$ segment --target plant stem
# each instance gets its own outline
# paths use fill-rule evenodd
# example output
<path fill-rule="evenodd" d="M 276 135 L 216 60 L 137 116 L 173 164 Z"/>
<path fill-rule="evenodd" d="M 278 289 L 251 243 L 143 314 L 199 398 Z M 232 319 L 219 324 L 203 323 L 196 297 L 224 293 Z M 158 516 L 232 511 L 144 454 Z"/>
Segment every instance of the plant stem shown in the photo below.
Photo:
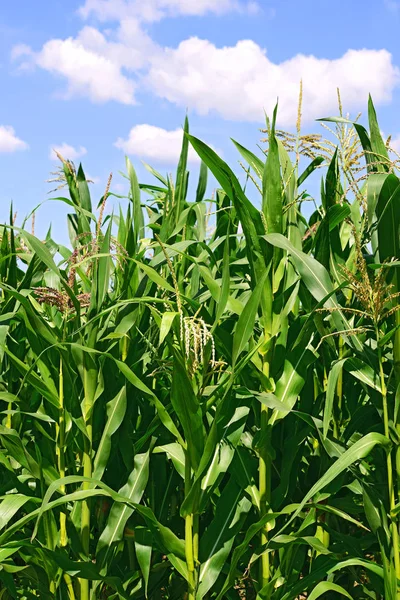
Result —
<path fill-rule="evenodd" d="M 90 538 L 90 505 L 88 500 L 84 500 L 82 503 L 81 522 L 81 538 L 82 548 L 85 556 L 89 556 Z M 84 444 L 83 467 L 83 473 L 84 477 L 91 478 L 92 474 L 91 448 L 92 446 L 92 428 L 91 417 L 90 420 L 86 425 L 87 437 L 85 436 Z M 81 600 L 89 600 L 89 580 L 85 579 L 81 579 L 80 582 L 81 596 Z M 85 490 L 89 489 L 90 485 L 88 482 L 84 482 L 82 488 Z"/>
<path fill-rule="evenodd" d="M 341 370 L 338 377 L 337 383 L 337 387 L 336 392 L 337 390 L 338 404 L 338 415 L 336 421 L 337 438 L 339 437 L 341 424 L 342 420 L 342 410 L 343 388 L 343 370 Z M 343 358 L 343 350 L 344 342 L 342 336 L 340 336 L 338 344 L 339 348 L 339 360 Z"/>
<path fill-rule="evenodd" d="M 13 428 L 12 427 L 12 416 L 11 412 L 9 412 L 6 419 L 6 427 L 9 429 Z M 13 410 L 12 409 L 12 402 L 9 402 L 7 407 L 9 411 Z"/>
<path fill-rule="evenodd" d="M 73 584 L 70 575 L 66 574 L 64 574 L 64 579 L 68 589 L 69 600 L 75 600 L 75 594 Z"/>
<path fill-rule="evenodd" d="M 265 436 L 267 432 L 268 424 L 269 410 L 267 406 L 261 404 L 261 419 L 260 426 L 263 446 L 260 450 L 259 465 L 259 484 L 260 508 L 261 518 L 265 516 L 269 509 L 271 486 L 271 461 L 266 444 Z M 261 557 L 260 566 L 260 587 L 262 588 L 267 584 L 270 579 L 270 558 L 268 552 L 264 552 Z M 261 530 L 261 545 L 264 546 L 268 541 L 268 535 L 269 529 L 267 523 Z"/>
<path fill-rule="evenodd" d="M 272 465 L 268 445 L 272 427 L 269 423 L 269 408 L 265 405 L 261 404 L 260 413 L 260 426 L 261 446 L 259 450 L 259 484 L 260 514 L 261 518 L 267 514 L 270 508 L 271 488 L 271 473 Z M 270 552 L 264 552 L 260 558 L 259 568 L 260 590 L 271 580 L 271 575 Z M 269 380 L 272 349 L 273 348 L 269 347 L 262 357 L 263 365 L 263 373 Z M 266 317 L 266 324 L 264 332 L 265 338 L 269 343 L 270 340 L 271 307 L 270 305 L 265 313 Z M 267 522 L 262 528 L 260 534 L 260 541 L 262 547 L 268 543 L 270 526 Z"/>
<path fill-rule="evenodd" d="M 127 542 L 128 553 L 129 559 L 129 567 L 132 572 L 136 570 L 136 563 L 135 548 L 133 539 L 128 539 Z"/>
<path fill-rule="evenodd" d="M 400 386 L 400 311 L 395 311 L 395 323 L 397 330 L 395 331 L 393 347 L 394 367 L 396 386 Z M 397 491 L 398 501 L 400 501 L 400 446 L 398 446 L 396 453 L 396 463 L 397 485 Z M 400 436 L 400 426 L 399 417 L 398 415 L 395 424 L 397 432 Z M 397 284 L 397 289 L 399 289 L 399 284 Z"/>
<path fill-rule="evenodd" d="M 92 475 L 92 399 L 89 391 L 89 387 L 86 381 L 88 373 L 85 367 L 84 378 L 85 382 L 84 387 L 85 398 L 84 399 L 84 414 L 86 417 L 86 436 L 84 436 L 83 471 L 83 476 L 90 479 Z M 89 558 L 90 542 L 90 524 L 91 518 L 90 503 L 87 499 L 82 501 L 81 524 L 81 538 L 82 548 L 85 556 Z M 81 590 L 80 600 L 89 600 L 89 580 L 85 579 L 80 579 L 80 592 Z M 83 490 L 88 490 L 90 487 L 90 482 L 84 481 L 82 487 Z"/>
<path fill-rule="evenodd" d="M 122 338 L 121 345 L 122 345 L 121 358 L 122 361 L 125 362 L 127 357 L 128 351 L 128 338 L 126 335 Z"/>
<path fill-rule="evenodd" d="M 187 600 L 195 600 L 195 571 L 194 554 L 193 531 L 193 514 L 185 516 L 185 552 L 188 571 L 188 593 Z M 185 459 L 185 496 L 187 496 L 191 488 L 191 468 L 190 459 L 187 451 L 186 450 Z"/>
<path fill-rule="evenodd" d="M 193 550 L 195 568 L 198 564 L 199 548 L 199 516 L 200 515 L 196 514 L 193 517 Z"/>
<path fill-rule="evenodd" d="M 400 383 L 400 312 L 398 309 L 395 313 L 395 325 L 399 328 L 395 331 L 394 338 L 394 346 L 393 350 L 394 360 L 394 367 L 396 379 L 397 384 Z M 397 284 L 397 289 L 399 289 L 399 284 Z"/>
<path fill-rule="evenodd" d="M 63 365 L 62 358 L 60 355 L 59 380 L 59 415 L 58 438 L 58 446 L 57 450 L 58 458 L 58 466 L 60 478 L 65 478 L 65 419 L 64 396 L 63 371 Z M 63 510 L 60 514 L 60 546 L 64 547 L 67 545 L 66 514 Z M 65 484 L 60 487 L 61 493 L 65 493 Z"/>
<path fill-rule="evenodd" d="M 389 422 L 387 398 L 387 392 L 384 373 L 382 355 L 382 351 L 378 344 L 378 352 L 379 368 L 383 408 L 384 430 L 385 435 L 389 440 Z M 391 523 L 392 546 L 395 570 L 397 579 L 400 580 L 400 563 L 399 540 L 399 536 L 396 523 L 393 519 Z M 396 503 L 393 479 L 393 474 L 392 459 L 390 451 L 387 454 L 387 480 L 390 512 L 394 509 Z M 400 591 L 398 588 L 397 593 L 397 598 L 400 599 Z M 379 334 L 377 330 L 377 340 L 379 343 Z"/>

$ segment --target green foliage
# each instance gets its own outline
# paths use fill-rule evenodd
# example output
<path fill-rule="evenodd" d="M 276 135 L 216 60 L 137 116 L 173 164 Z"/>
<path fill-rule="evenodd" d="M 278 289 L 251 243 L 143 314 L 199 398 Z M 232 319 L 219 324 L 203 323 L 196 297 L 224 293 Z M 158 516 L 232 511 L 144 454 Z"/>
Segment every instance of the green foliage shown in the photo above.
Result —
<path fill-rule="evenodd" d="M 234 141 L 237 151 L 247 163 L 245 187 L 231 169 L 207 144 L 190 135 L 186 118 L 177 175 L 165 177 L 148 167 L 157 184 L 140 184 L 131 161 L 126 158 L 128 207 L 103 218 L 110 191 L 109 181 L 96 218 L 84 169 L 62 159 L 62 173 L 71 198 L 57 198 L 73 209 L 67 220 L 72 249 L 57 244 L 49 234 L 44 241 L 10 221 L 1 229 L 0 300 L 0 595 L 2 599 L 58 598 L 63 600 L 126 599 L 224 599 L 285 600 L 345 597 L 396 600 L 400 599 L 400 347 L 399 288 L 400 235 L 399 180 L 388 144 L 383 142 L 371 98 L 368 107 L 369 130 L 340 116 L 328 118 L 338 145 L 307 136 L 288 134 L 276 129 L 277 107 L 268 128 L 268 147 L 261 157 Z M 317 168 L 323 173 L 321 197 L 308 219 L 302 206 L 311 198 L 304 187 Z M 191 198 L 186 158 L 191 144 L 202 160 L 196 191 Z M 221 186 L 210 199 L 207 184 L 209 171 Z M 258 211 L 246 192 L 253 183 L 260 196 Z"/>

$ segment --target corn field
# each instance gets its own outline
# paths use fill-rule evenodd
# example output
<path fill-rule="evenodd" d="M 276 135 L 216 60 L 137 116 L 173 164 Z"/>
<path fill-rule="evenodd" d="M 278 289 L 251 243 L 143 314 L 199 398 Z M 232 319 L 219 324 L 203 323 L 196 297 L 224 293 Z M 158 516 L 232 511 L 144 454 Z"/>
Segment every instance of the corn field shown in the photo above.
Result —
<path fill-rule="evenodd" d="M 234 142 L 244 171 L 244 184 L 212 149 L 191 134 L 186 120 L 177 175 L 165 177 L 149 166 L 154 184 L 140 184 L 130 159 L 126 159 L 127 204 L 120 203 L 110 176 L 103 198 L 93 204 L 83 168 L 60 156 L 57 201 L 68 205 L 69 248 L 55 242 L 49 232 L 44 241 L 35 237 L 28 219 L 19 227 L 13 217 L 1 227 L 0 400 L 0 599 L 101 599 L 284 600 L 345 598 L 398 600 L 400 596 L 400 230 L 400 181 L 396 173 L 400 159 L 381 135 L 371 98 L 368 105 L 368 129 L 344 116 L 339 102 L 339 116 L 323 120 L 323 134 L 301 133 L 301 105 L 295 134 L 276 129 L 277 109 L 268 122 L 257 154 Z M 190 193 L 187 159 L 190 144 L 201 158 L 200 178 Z M 319 198 L 310 197 L 306 185 L 321 177 Z M 207 174 L 211 173 L 220 186 L 210 195 Z"/>

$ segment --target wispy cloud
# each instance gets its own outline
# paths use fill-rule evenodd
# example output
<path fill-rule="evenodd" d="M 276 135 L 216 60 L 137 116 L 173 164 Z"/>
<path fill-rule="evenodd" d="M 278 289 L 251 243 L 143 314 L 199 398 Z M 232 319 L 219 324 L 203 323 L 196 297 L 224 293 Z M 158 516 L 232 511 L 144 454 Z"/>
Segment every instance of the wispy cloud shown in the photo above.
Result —
<path fill-rule="evenodd" d="M 387 9 L 391 12 L 393 13 L 397 13 L 400 12 L 400 2 L 397 0 L 384 0 L 384 4 Z"/>
<path fill-rule="evenodd" d="M 86 0 L 79 12 L 84 19 L 92 15 L 103 21 L 118 20 L 133 18 L 148 22 L 158 21 L 166 17 L 187 16 L 201 16 L 213 13 L 219 15 L 231 12 L 255 14 L 261 9 L 260 4 L 254 0 L 246 1 L 238 0 L 146 0 Z"/>
<path fill-rule="evenodd" d="M 73 161 L 87 154 L 86 148 L 82 146 L 76 148 L 73 146 L 66 143 L 64 143 L 57 145 L 52 145 L 49 152 L 49 158 L 52 160 L 58 160 L 56 152 L 58 153 L 66 159 Z"/>
<path fill-rule="evenodd" d="M 12 153 L 21 150 L 25 150 L 29 148 L 28 144 L 17 136 L 13 127 L 6 125 L 0 125 L 0 153 Z"/>

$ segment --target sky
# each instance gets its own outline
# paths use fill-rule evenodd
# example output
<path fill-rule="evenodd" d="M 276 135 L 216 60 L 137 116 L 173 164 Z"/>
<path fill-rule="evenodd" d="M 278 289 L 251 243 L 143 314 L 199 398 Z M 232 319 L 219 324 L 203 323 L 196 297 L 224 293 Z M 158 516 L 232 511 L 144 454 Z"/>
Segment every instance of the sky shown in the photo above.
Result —
<path fill-rule="evenodd" d="M 303 80 L 303 131 L 320 131 L 316 118 L 338 114 L 335 89 L 339 86 L 345 111 L 354 117 L 359 111 L 366 113 L 368 93 L 372 95 L 384 134 L 393 136 L 394 144 L 400 151 L 400 45 L 398 41 L 400 21 L 400 1 L 390 0 L 257 0 L 60 0 L 0 0 L 0 223 L 7 219 L 11 200 L 19 225 L 25 215 L 45 201 L 36 214 L 37 235 L 44 235 L 51 221 L 53 237 L 65 240 L 64 206 L 50 200 L 53 187 L 46 181 L 57 167 L 53 148 L 78 164 L 81 160 L 87 177 L 94 181 L 91 187 L 94 206 L 102 196 L 109 174 L 113 172 L 112 192 L 127 194 L 126 180 L 120 175 L 127 154 L 137 170 L 140 181 L 152 182 L 141 161 L 147 162 L 163 174 L 174 171 L 179 155 L 185 114 L 189 116 L 191 133 L 215 148 L 234 169 L 240 173 L 239 156 L 232 143 L 231 137 L 257 153 L 266 113 L 270 115 L 279 97 L 278 126 L 292 131 L 296 124 L 299 83 Z M 189 156 L 195 177 L 198 169 L 198 160 L 193 150 Z"/>

